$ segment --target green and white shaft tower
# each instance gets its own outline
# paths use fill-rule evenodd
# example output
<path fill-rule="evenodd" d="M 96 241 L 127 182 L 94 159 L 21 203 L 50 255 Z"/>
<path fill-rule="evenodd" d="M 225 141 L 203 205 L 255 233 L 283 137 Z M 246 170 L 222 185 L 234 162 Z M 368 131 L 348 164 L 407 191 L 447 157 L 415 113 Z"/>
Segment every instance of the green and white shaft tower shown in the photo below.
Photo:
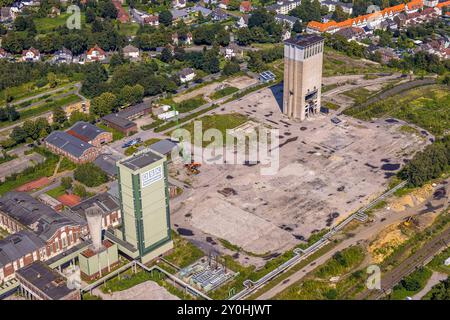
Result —
<path fill-rule="evenodd" d="M 149 149 L 145 149 L 134 154 L 118 162 L 117 164 L 119 176 L 119 190 L 122 214 L 122 239 L 134 245 L 139 250 L 139 254 L 142 262 L 145 263 L 173 248 L 173 243 L 171 237 L 169 200 L 168 183 L 167 162 L 166 157 Z"/>

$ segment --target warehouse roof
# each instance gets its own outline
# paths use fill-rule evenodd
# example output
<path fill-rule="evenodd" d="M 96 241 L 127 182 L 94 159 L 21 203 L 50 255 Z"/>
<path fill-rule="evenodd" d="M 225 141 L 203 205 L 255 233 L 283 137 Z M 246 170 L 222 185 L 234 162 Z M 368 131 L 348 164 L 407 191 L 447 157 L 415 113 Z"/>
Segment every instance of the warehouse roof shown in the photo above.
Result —
<path fill-rule="evenodd" d="M 85 219 L 85 210 L 93 206 L 98 207 L 102 212 L 104 216 L 112 212 L 119 210 L 120 208 L 119 204 L 114 197 L 109 194 L 110 193 L 104 192 L 106 193 L 101 193 L 89 198 L 75 206 L 70 209 L 77 213 Z"/>
<path fill-rule="evenodd" d="M 170 153 L 171 152 L 173 148 L 177 147 L 177 144 L 169 140 L 161 140 L 157 142 L 150 145 L 149 148 L 154 151 L 155 151 L 160 154 L 166 155 Z"/>
<path fill-rule="evenodd" d="M 120 158 L 116 157 L 111 154 L 101 154 L 95 159 L 94 163 L 103 171 L 108 175 L 111 176 L 117 176 L 117 170 L 116 163 Z"/>
<path fill-rule="evenodd" d="M 128 119 L 128 120 L 135 117 L 136 115 L 141 113 L 147 110 L 151 109 L 151 108 L 150 104 L 143 102 L 138 104 L 137 104 L 124 109 L 118 112 L 117 115 L 120 117 Z"/>
<path fill-rule="evenodd" d="M 82 156 L 85 152 L 91 148 L 95 148 L 92 145 L 78 138 L 63 131 L 54 131 L 44 140 L 48 143 L 54 146 L 67 152 L 77 158 Z"/>
<path fill-rule="evenodd" d="M 66 225 L 73 225 L 74 221 L 62 216 L 48 206 L 35 199 L 29 194 L 21 192 L 9 192 L 0 198 L 0 210 L 23 225 L 28 227 L 35 232 L 35 234 L 45 241 L 51 238 L 57 230 Z"/>
<path fill-rule="evenodd" d="M 105 130 L 101 129 L 94 125 L 90 123 L 82 121 L 77 121 L 67 132 L 67 133 L 78 138 L 83 141 L 88 142 L 93 140 L 100 134 L 105 132 Z"/>
<path fill-rule="evenodd" d="M 30 231 L 26 230 L 22 230 L 1 240 L 0 241 L 0 269 L 6 265 L 38 250 L 46 244 L 43 241 Z"/>
<path fill-rule="evenodd" d="M 137 125 L 136 124 L 125 117 L 119 116 L 119 114 L 115 113 L 113 114 L 109 114 L 103 117 L 102 120 L 114 124 L 119 127 L 124 129 L 128 129 L 133 127 Z"/>
<path fill-rule="evenodd" d="M 17 271 L 18 276 L 19 274 L 19 279 L 22 278 L 37 288 L 51 299 L 54 300 L 59 300 L 65 297 L 77 289 L 69 289 L 66 282 L 65 278 L 57 272 L 53 270 L 43 263 L 39 261 L 37 261 Z"/>

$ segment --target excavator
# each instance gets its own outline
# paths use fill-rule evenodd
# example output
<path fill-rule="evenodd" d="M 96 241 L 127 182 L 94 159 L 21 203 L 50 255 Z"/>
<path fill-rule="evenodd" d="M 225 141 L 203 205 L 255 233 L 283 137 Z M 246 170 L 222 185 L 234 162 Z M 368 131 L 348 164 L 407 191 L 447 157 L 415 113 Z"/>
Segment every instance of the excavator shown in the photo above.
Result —
<path fill-rule="evenodd" d="M 192 161 L 190 164 L 185 164 L 185 168 L 187 168 L 189 172 L 196 175 L 200 173 L 199 169 L 198 169 L 201 165 L 200 163 Z"/>

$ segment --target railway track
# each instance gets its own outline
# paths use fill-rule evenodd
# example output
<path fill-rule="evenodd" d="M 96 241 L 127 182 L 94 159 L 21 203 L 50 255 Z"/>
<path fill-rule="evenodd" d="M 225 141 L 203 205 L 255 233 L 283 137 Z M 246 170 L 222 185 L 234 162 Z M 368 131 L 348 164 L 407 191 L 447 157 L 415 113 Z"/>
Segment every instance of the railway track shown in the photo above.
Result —
<path fill-rule="evenodd" d="M 418 268 L 427 264 L 437 254 L 450 245 L 450 227 L 443 232 L 428 242 L 414 254 L 406 259 L 395 268 L 384 275 L 381 280 L 381 289 L 374 291 L 366 291 L 356 299 L 365 299 L 376 300 L 381 298 L 387 294 L 389 294 L 393 287 L 398 283 L 406 276 L 410 274 Z"/>

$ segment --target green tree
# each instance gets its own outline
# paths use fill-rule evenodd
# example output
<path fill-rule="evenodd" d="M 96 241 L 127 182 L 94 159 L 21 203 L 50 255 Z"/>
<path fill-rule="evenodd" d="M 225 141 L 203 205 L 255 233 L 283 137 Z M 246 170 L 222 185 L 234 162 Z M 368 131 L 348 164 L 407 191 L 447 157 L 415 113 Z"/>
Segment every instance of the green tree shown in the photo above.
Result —
<path fill-rule="evenodd" d="M 53 120 L 56 124 L 60 125 L 64 124 L 67 120 L 67 117 L 65 112 L 62 107 L 55 107 L 53 110 Z"/>
<path fill-rule="evenodd" d="M 163 24 L 165 26 L 170 26 L 172 23 L 173 18 L 172 13 L 168 10 L 164 10 L 159 13 L 159 23 Z"/>
<path fill-rule="evenodd" d="M 79 197 L 83 198 L 87 197 L 88 194 L 85 187 L 83 185 L 79 184 L 74 184 L 73 187 L 73 193 L 79 196 Z"/>
<path fill-rule="evenodd" d="M 47 75 L 47 80 L 50 87 L 53 88 L 57 86 L 58 85 L 58 81 L 57 77 L 54 72 L 49 72 Z"/>
<path fill-rule="evenodd" d="M 160 59 L 163 62 L 168 63 L 173 60 L 172 51 L 168 48 L 166 47 L 165 46 L 161 52 Z"/>
<path fill-rule="evenodd" d="M 72 183 L 73 181 L 71 177 L 62 177 L 61 180 L 61 186 L 66 190 L 68 190 L 72 188 Z"/>
<path fill-rule="evenodd" d="M 117 98 L 115 94 L 109 92 L 105 92 L 100 95 L 101 96 L 96 97 L 92 100 L 91 105 L 90 112 L 95 115 L 101 117 L 110 113 L 117 107 L 117 102 L 118 102 Z"/>
<path fill-rule="evenodd" d="M 107 176 L 99 167 L 92 163 L 85 163 L 87 164 L 82 164 L 77 167 L 74 172 L 74 179 L 80 182 L 89 187 L 95 187 L 107 182 L 108 178 Z"/>
<path fill-rule="evenodd" d="M 340 22 L 345 20 L 348 18 L 348 14 L 344 12 L 343 8 L 339 5 L 338 4 L 335 8 L 335 10 L 332 15 L 332 19 L 338 22 Z"/>
<path fill-rule="evenodd" d="M 302 31 L 302 25 L 300 21 L 301 20 L 296 20 L 293 26 L 292 31 L 296 33 L 301 33 Z"/>
<path fill-rule="evenodd" d="M 227 76 L 234 74 L 240 71 L 240 67 L 239 63 L 234 61 L 231 61 L 226 63 L 222 71 L 223 74 Z"/>

